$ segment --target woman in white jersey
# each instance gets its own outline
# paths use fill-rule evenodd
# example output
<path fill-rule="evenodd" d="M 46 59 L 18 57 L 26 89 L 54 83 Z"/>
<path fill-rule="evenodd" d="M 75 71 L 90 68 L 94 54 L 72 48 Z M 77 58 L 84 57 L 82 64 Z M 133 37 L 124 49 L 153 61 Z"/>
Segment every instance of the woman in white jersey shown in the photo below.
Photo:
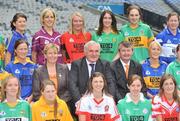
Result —
<path fill-rule="evenodd" d="M 86 93 L 80 100 L 77 105 L 76 112 L 79 118 L 79 121 L 99 121 L 114 121 L 118 120 L 119 116 L 117 112 L 117 109 L 114 101 L 112 96 L 108 93 L 107 87 L 107 83 L 105 79 L 103 74 L 99 72 L 94 72 L 96 73 L 93 73 L 89 81 L 89 85 L 88 89 Z"/>

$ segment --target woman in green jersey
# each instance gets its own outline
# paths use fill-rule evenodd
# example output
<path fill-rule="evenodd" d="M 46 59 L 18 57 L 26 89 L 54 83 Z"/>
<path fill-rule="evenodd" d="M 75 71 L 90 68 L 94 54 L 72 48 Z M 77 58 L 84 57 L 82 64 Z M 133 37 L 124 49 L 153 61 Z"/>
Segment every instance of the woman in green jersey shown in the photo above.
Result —
<path fill-rule="evenodd" d="M 118 44 L 122 41 L 124 40 L 122 34 L 119 32 L 118 32 L 116 24 L 117 24 L 116 19 L 114 15 L 111 11 L 107 10 L 105 10 L 101 15 L 99 21 L 99 25 L 98 30 L 94 33 L 92 35 L 92 40 L 96 41 L 96 42 L 100 43 L 101 47 L 101 53 L 100 58 L 106 60 L 111 61 L 109 62 L 113 61 L 117 53 L 118 49 Z"/>
<path fill-rule="evenodd" d="M 16 76 L 9 75 L 6 79 L 2 81 L 2 88 L 1 92 L 2 98 L 0 105 L 0 121 L 31 121 L 31 109 L 29 103 L 25 101 L 20 99 L 20 84 L 18 78 L 14 77 Z"/>
<path fill-rule="evenodd" d="M 139 76 L 135 74 L 136 75 L 133 75 L 129 78 L 128 85 L 127 85 L 130 91 L 130 93 L 127 93 L 124 99 L 122 99 L 118 102 L 117 107 L 122 119 L 122 121 L 150 121 L 151 119 L 151 104 L 150 100 L 147 100 L 141 92 L 142 86 L 143 85 L 142 78 Z"/>

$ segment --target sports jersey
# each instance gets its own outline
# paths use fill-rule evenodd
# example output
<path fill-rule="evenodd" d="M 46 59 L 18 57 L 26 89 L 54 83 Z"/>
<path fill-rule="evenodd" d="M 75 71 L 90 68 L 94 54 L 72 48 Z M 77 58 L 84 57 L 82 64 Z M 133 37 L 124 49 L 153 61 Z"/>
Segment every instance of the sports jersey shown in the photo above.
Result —
<path fill-rule="evenodd" d="M 65 58 L 64 56 L 63 59 L 65 63 L 71 63 L 73 61 L 81 58 L 84 57 L 84 47 L 85 43 L 86 43 L 91 40 L 91 34 L 88 32 L 84 34 L 82 32 L 78 34 L 71 34 L 68 32 L 64 33 L 61 37 L 62 44 L 63 46 L 63 50 L 65 50 L 66 54 Z"/>
<path fill-rule="evenodd" d="M 155 118 L 159 115 L 163 116 L 162 117 L 162 121 L 178 121 L 178 114 L 180 117 L 179 112 L 180 114 L 180 108 L 177 102 L 175 101 L 174 101 L 170 104 L 165 97 L 165 96 L 160 97 L 157 95 L 153 98 L 152 103 L 152 116 Z"/>
<path fill-rule="evenodd" d="M 0 36 L 0 68 L 4 68 L 4 56 L 5 58 L 4 54 L 5 56 L 5 51 L 4 38 L 1 34 Z"/>
<path fill-rule="evenodd" d="M 176 57 L 176 53 L 175 55 L 177 45 L 180 44 L 180 30 L 178 27 L 176 35 L 173 35 L 169 29 L 170 28 L 166 28 L 156 36 L 156 41 L 157 41 L 161 44 L 162 48 L 162 51 L 161 56 L 162 60 L 168 63 L 168 64 L 173 61 L 174 61 Z"/>
<path fill-rule="evenodd" d="M 150 60 L 148 59 L 146 59 L 142 65 L 142 69 L 143 77 L 145 81 L 147 89 L 147 92 L 151 94 L 151 95 L 155 95 L 158 94 L 159 90 L 161 76 L 166 72 L 167 64 L 164 62 L 160 60 L 159 61 L 159 67 L 155 68 L 152 67 L 150 63 Z"/>
<path fill-rule="evenodd" d="M 73 121 L 72 117 L 68 109 L 67 105 L 64 101 L 60 99 L 56 96 L 57 104 L 58 102 L 57 112 L 57 116 L 55 119 L 54 114 L 54 106 L 51 106 L 47 105 L 43 96 L 41 96 L 39 100 L 32 105 L 32 121 Z"/>
<path fill-rule="evenodd" d="M 29 48 L 27 56 L 30 57 L 31 57 L 31 44 L 32 44 L 30 40 L 31 40 L 31 36 L 26 33 L 22 34 L 20 34 L 20 33 L 16 31 L 12 31 L 13 34 L 8 44 L 7 50 L 11 55 L 11 61 L 14 60 L 14 55 L 15 57 L 14 52 L 14 46 L 17 40 L 22 39 L 27 41 L 29 45 Z"/>
<path fill-rule="evenodd" d="M 19 79 L 21 86 L 21 96 L 24 100 L 27 96 L 28 98 L 32 93 L 32 89 L 33 73 L 35 68 L 36 70 L 37 66 L 38 65 L 35 65 L 28 57 L 26 60 L 26 64 L 23 64 L 19 62 L 17 58 L 15 58 L 15 60 L 10 62 L 10 63 L 6 65 L 5 70 L 10 73 L 11 73 Z"/>
<path fill-rule="evenodd" d="M 149 26 L 141 22 L 139 22 L 139 24 L 137 28 L 132 28 L 130 27 L 130 23 L 126 24 L 127 25 L 122 26 L 121 31 L 124 36 L 126 41 L 128 41 L 132 43 L 134 47 L 134 51 L 132 57 L 132 59 L 140 63 L 147 58 L 148 58 L 149 54 L 148 56 L 148 50 L 149 44 L 154 38 L 153 34 Z"/>
<path fill-rule="evenodd" d="M 112 32 L 108 34 L 107 34 L 103 32 L 101 36 L 97 35 L 96 31 L 94 34 L 93 32 L 92 39 L 93 40 L 100 44 L 101 48 L 100 57 L 101 59 L 106 60 L 110 62 L 112 62 L 118 51 L 118 47 L 120 42 L 124 40 L 122 35 L 121 33 L 117 34 L 116 34 Z"/>
<path fill-rule="evenodd" d="M 31 109 L 29 104 L 25 101 L 21 100 L 18 100 L 18 103 L 14 106 L 10 106 L 8 105 L 6 99 L 4 102 L 0 103 L 0 121 L 32 121 Z"/>
<path fill-rule="evenodd" d="M 119 114 L 118 114 L 116 106 L 114 101 L 113 98 L 104 94 L 103 95 L 103 99 L 100 101 L 96 101 L 93 95 L 94 94 L 88 94 L 84 96 L 83 96 L 78 103 L 76 111 L 77 116 L 78 115 L 85 115 L 86 117 L 86 121 L 114 121 L 119 118 Z"/>
<path fill-rule="evenodd" d="M 144 97 L 142 93 L 140 93 L 140 99 L 138 103 L 136 105 L 133 101 L 130 96 L 130 93 L 127 93 L 124 99 L 119 100 L 117 106 L 119 112 L 122 118 L 122 121 L 152 121 L 149 119 L 153 119 L 151 117 L 151 108 L 152 108 L 150 100 L 148 100 Z"/>
<path fill-rule="evenodd" d="M 46 61 L 44 56 L 44 52 L 43 52 L 45 45 L 49 43 L 53 43 L 59 46 L 58 58 L 57 62 L 60 63 L 62 63 L 62 54 L 60 50 L 60 36 L 61 36 L 59 32 L 57 32 L 54 30 L 53 29 L 53 33 L 52 35 L 48 34 L 44 28 L 42 27 L 38 32 L 37 31 L 33 37 L 32 42 L 32 51 L 33 51 L 37 53 L 36 58 L 36 63 L 40 65 L 44 65 Z"/>
<path fill-rule="evenodd" d="M 170 63 L 167 68 L 166 71 L 166 73 L 168 73 L 172 75 L 173 75 L 174 79 L 175 78 L 177 85 L 177 86 L 180 91 L 180 61 L 179 63 L 176 59 L 175 61 Z"/>

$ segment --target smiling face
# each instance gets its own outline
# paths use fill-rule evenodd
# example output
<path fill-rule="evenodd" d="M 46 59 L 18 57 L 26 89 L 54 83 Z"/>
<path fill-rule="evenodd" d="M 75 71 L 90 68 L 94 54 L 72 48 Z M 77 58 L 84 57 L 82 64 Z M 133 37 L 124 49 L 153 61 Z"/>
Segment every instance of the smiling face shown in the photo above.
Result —
<path fill-rule="evenodd" d="M 132 83 L 132 85 L 131 83 L 128 87 L 130 91 L 130 94 L 135 97 L 139 96 L 139 95 L 141 91 L 142 85 L 140 80 L 139 79 L 135 79 Z"/>
<path fill-rule="evenodd" d="M 96 92 L 101 93 L 102 93 L 104 86 L 104 82 L 103 78 L 99 76 L 100 77 L 94 77 L 92 81 L 92 85 L 93 91 L 94 92 L 98 93 Z"/>
<path fill-rule="evenodd" d="M 26 59 L 26 58 L 28 51 L 28 47 L 26 43 L 22 43 L 20 44 L 19 44 L 15 50 L 16 56 L 18 58 L 22 60 Z"/>
<path fill-rule="evenodd" d="M 150 45 L 149 52 L 150 58 L 155 59 L 159 59 L 159 58 L 161 51 L 160 45 L 159 47 L 158 45 L 154 43 L 154 45 L 153 43 L 151 47 Z"/>
<path fill-rule="evenodd" d="M 58 56 L 58 51 L 56 47 L 52 47 L 48 49 L 45 54 L 45 58 L 47 59 L 47 63 L 55 64 L 57 62 Z"/>
<path fill-rule="evenodd" d="M 177 29 L 179 25 L 179 21 L 178 16 L 174 15 L 175 16 L 171 16 L 167 22 L 167 27 L 168 25 L 169 29 L 173 31 L 173 30 L 177 30 Z"/>
<path fill-rule="evenodd" d="M 162 87 L 164 91 L 165 96 L 166 94 L 170 95 L 168 94 L 173 95 L 173 93 L 175 89 L 175 85 L 172 79 L 170 78 L 166 80 L 165 80 Z"/>
<path fill-rule="evenodd" d="M 112 22 L 112 18 L 110 14 L 109 13 L 105 13 L 104 17 L 103 18 L 103 28 L 107 28 L 111 27 Z"/>
<path fill-rule="evenodd" d="M 18 94 L 19 88 L 19 83 L 17 78 L 10 78 L 7 83 L 6 88 L 5 86 L 6 97 L 16 97 L 16 99 Z"/>
<path fill-rule="evenodd" d="M 46 85 L 44 89 L 44 91 L 42 91 L 42 94 L 46 101 L 49 102 L 54 102 L 54 101 L 56 97 L 56 90 L 54 85 Z"/>
<path fill-rule="evenodd" d="M 131 9 L 128 16 L 129 20 L 129 22 L 133 25 L 137 25 L 140 20 L 140 14 L 138 10 L 136 9 Z"/>
<path fill-rule="evenodd" d="M 84 26 L 84 22 L 83 18 L 77 15 L 75 15 L 72 19 L 72 24 L 73 30 L 76 34 L 76 32 L 81 32 L 82 31 Z"/>
<path fill-rule="evenodd" d="M 42 22 L 44 27 L 50 28 L 54 28 L 53 27 L 55 23 L 55 17 L 52 11 L 47 11 L 44 16 Z"/>
<path fill-rule="evenodd" d="M 89 62 L 95 62 L 99 59 L 100 53 L 100 46 L 97 44 L 93 44 L 95 45 L 89 45 L 85 51 L 84 52 L 86 57 Z"/>
<path fill-rule="evenodd" d="M 127 62 L 130 60 L 133 53 L 133 48 L 131 47 L 125 47 L 122 45 L 120 45 L 119 50 L 119 55 L 121 60 L 126 63 Z"/>
<path fill-rule="evenodd" d="M 23 33 L 25 31 L 26 27 L 26 22 L 27 22 L 25 18 L 24 17 L 20 17 L 14 22 L 13 23 L 14 27 L 15 25 L 15 30 L 21 33 Z"/>

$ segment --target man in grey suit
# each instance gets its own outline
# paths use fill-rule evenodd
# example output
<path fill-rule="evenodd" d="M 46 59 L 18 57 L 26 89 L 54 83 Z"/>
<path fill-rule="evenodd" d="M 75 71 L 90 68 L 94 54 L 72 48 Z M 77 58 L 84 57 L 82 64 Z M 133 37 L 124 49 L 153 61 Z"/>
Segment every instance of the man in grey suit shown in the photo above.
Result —
<path fill-rule="evenodd" d="M 142 77 L 142 69 L 141 65 L 136 62 L 132 60 L 131 61 L 131 57 L 133 53 L 133 47 L 131 43 L 126 41 L 124 41 L 119 44 L 119 58 L 113 62 L 112 61 L 111 68 L 112 75 L 115 81 L 116 91 L 116 102 L 121 99 L 125 97 L 126 93 L 130 91 L 129 90 L 127 86 L 128 79 L 131 75 L 136 74 Z M 146 97 L 146 89 L 145 82 L 143 85 L 142 91 L 145 95 Z M 142 81 L 144 82 L 144 80 Z"/>
<path fill-rule="evenodd" d="M 68 83 L 69 87 L 69 90 L 75 104 L 82 96 L 83 96 L 87 89 L 89 79 L 91 75 L 91 73 L 95 72 L 99 72 L 103 73 L 107 81 L 108 85 L 109 93 L 113 95 L 114 97 L 115 93 L 114 83 L 110 70 L 110 66 L 109 62 L 99 59 L 100 53 L 100 44 L 95 42 L 96 41 L 90 41 L 86 43 L 84 47 L 84 51 L 85 57 L 82 58 L 73 62 L 72 61 L 71 69 L 69 75 Z"/>

